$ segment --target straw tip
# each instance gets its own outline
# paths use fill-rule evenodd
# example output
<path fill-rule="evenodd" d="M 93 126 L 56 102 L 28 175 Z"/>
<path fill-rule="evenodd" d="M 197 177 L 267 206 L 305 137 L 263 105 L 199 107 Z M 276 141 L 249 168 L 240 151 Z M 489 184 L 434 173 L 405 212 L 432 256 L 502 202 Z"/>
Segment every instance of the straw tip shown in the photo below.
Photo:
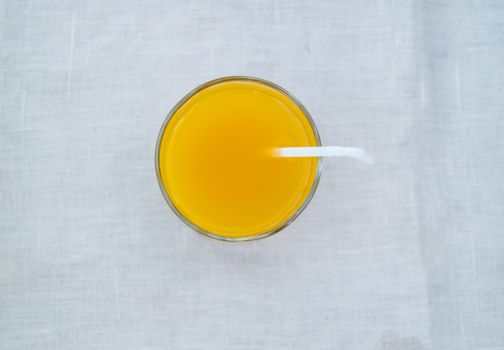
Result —
<path fill-rule="evenodd" d="M 269 156 L 276 157 L 282 157 L 283 153 L 282 152 L 282 148 L 271 148 L 273 149 L 269 149 L 266 151 Z"/>
<path fill-rule="evenodd" d="M 374 162 L 374 158 L 370 155 L 366 153 L 365 152 L 361 159 L 363 162 L 369 165 L 373 165 L 375 161 Z"/>

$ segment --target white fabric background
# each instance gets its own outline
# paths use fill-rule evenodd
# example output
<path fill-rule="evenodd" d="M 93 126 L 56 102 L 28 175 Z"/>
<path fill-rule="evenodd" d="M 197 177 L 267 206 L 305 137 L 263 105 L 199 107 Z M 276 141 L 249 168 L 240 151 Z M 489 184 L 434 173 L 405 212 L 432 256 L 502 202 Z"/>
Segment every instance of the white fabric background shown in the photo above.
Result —
<path fill-rule="evenodd" d="M 0 0 L 0 349 L 9 349 L 458 349 L 504 349 L 504 3 L 500 1 L 260 1 L 116 1 Z M 201 237 L 183 225 L 167 207 L 156 184 L 153 161 L 156 136 L 166 114 L 181 97 L 198 84 L 223 75 L 253 75 L 273 81 L 288 89 L 304 103 L 318 124 L 323 143 L 362 146 L 378 160 L 372 168 L 350 160 L 326 160 L 320 186 L 312 203 L 293 225 L 272 238 L 249 244 L 224 244 Z"/>

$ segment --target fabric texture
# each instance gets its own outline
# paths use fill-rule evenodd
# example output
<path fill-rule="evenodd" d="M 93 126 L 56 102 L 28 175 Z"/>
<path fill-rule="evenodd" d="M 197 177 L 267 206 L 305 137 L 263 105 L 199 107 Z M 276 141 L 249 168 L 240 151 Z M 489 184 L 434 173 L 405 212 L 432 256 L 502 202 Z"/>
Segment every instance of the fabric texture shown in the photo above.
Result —
<path fill-rule="evenodd" d="M 504 350 L 504 3 L 500 1 L 395 1 L 391 0 L 323 1 L 208 1 L 118 1 L 0 0 L 0 349 L 390 349 L 399 350 L 448 349 Z M 162 198 L 154 172 L 154 148 L 158 131 L 168 111 L 191 89 L 206 81 L 226 75 L 250 75 L 270 80 L 284 87 L 302 101 L 316 121 L 323 143 L 362 147 L 377 159 L 373 167 L 348 159 L 326 159 L 319 188 L 311 204 L 289 228 L 268 239 L 247 244 L 224 244 L 199 236 L 177 219 Z"/>

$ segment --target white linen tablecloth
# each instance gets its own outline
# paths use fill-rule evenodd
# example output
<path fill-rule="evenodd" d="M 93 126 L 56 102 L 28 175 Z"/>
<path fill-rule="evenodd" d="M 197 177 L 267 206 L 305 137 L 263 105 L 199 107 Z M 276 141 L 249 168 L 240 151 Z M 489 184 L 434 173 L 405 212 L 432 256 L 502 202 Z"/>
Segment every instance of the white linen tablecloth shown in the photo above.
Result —
<path fill-rule="evenodd" d="M 0 0 L 0 349 L 354 349 L 365 350 L 504 349 L 504 3 L 500 1 L 370 1 L 262 1 L 134 1 Z M 324 144 L 362 146 L 377 159 L 372 167 L 347 159 L 325 160 L 321 182 L 313 202 L 294 224 L 274 237 L 248 244 L 224 244 L 201 237 L 182 224 L 163 201 L 154 173 L 154 146 L 160 125 L 173 104 L 198 84 L 225 75 L 254 75 L 280 84 L 300 99 L 315 118 Z"/>

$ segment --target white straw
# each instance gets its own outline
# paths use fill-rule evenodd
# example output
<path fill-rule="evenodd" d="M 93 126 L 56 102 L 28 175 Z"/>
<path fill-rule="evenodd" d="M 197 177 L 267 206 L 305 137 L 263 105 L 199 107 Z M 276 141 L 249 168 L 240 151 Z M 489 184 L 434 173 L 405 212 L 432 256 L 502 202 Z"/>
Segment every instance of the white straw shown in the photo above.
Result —
<path fill-rule="evenodd" d="M 281 157 L 349 157 L 354 158 L 369 164 L 373 164 L 374 162 L 373 158 L 360 148 L 340 146 L 327 146 L 323 147 L 291 147 L 277 148 L 273 150 L 274 156 Z"/>

